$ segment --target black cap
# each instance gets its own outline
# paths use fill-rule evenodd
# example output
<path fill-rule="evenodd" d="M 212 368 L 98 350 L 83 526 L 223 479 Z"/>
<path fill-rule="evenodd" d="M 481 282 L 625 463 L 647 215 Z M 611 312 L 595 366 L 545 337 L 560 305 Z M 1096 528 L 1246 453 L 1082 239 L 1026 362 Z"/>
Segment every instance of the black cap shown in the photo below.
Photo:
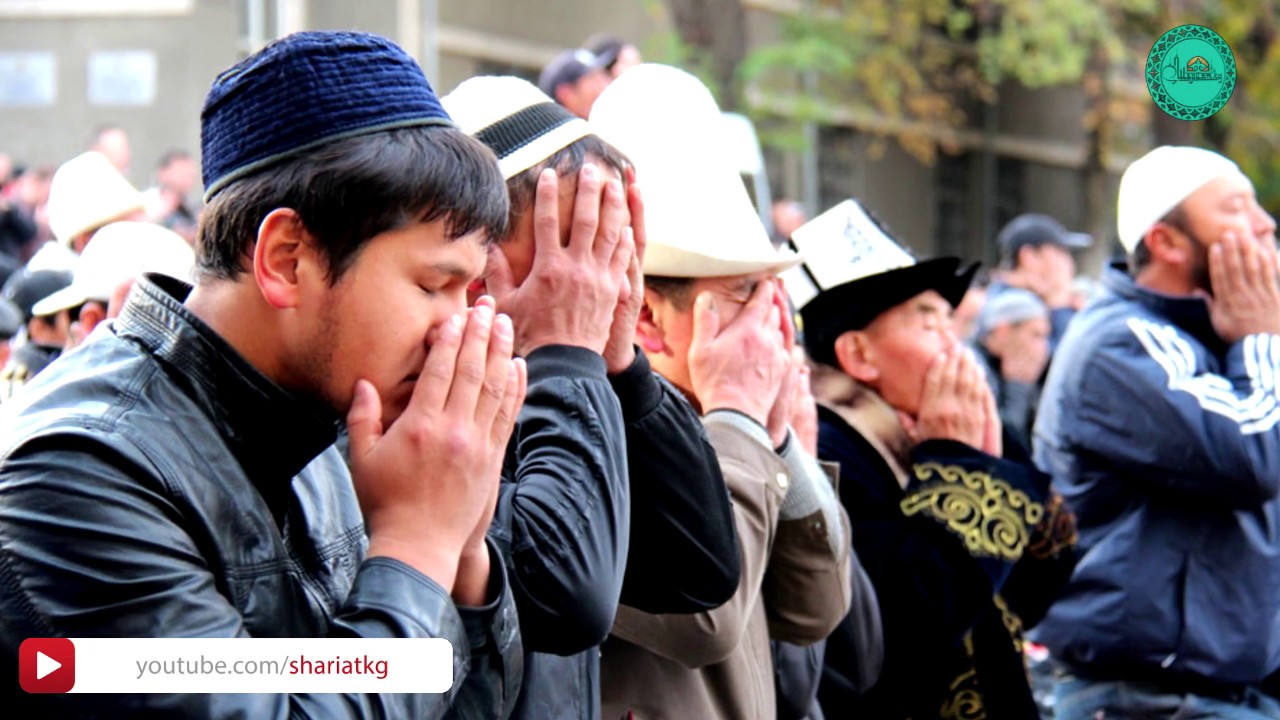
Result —
<path fill-rule="evenodd" d="M 0 341 L 10 340 L 25 323 L 23 317 L 22 312 L 11 302 L 0 297 Z"/>
<path fill-rule="evenodd" d="M 1069 232 L 1063 225 L 1053 218 L 1045 214 L 1028 213 L 1019 216 L 1012 220 L 1000 231 L 997 240 L 1002 256 L 1007 259 L 1015 258 L 1019 249 L 1025 246 L 1037 247 L 1047 244 L 1052 244 L 1068 249 L 1079 249 L 1089 247 L 1092 243 L 1092 238 L 1088 233 Z"/>
<path fill-rule="evenodd" d="M 584 42 L 583 47 L 595 54 L 599 60 L 600 66 L 609 69 L 617 59 L 624 47 L 629 44 L 615 36 L 604 34 L 598 34 L 590 37 Z"/>
<path fill-rule="evenodd" d="M 853 280 L 821 292 L 800 310 L 805 331 L 804 344 L 806 350 L 815 361 L 836 366 L 835 340 L 846 331 L 864 329 L 881 314 L 914 297 L 929 290 L 937 291 L 953 309 L 962 301 L 979 266 L 975 264 L 963 267 L 960 259 L 955 257 L 940 257 Z"/>
<path fill-rule="evenodd" d="M 550 97 L 555 98 L 555 91 L 560 85 L 575 83 L 583 76 L 592 71 L 603 68 L 605 64 L 599 57 L 589 50 L 579 48 L 562 52 L 544 67 L 540 75 L 538 84 L 541 91 Z"/>
<path fill-rule="evenodd" d="M 21 312 L 23 323 L 28 322 L 33 318 L 32 309 L 35 304 L 46 297 L 70 285 L 73 278 L 72 272 L 53 270 L 41 270 L 31 271 L 25 268 L 11 276 L 0 291 L 0 296 L 12 303 Z"/>

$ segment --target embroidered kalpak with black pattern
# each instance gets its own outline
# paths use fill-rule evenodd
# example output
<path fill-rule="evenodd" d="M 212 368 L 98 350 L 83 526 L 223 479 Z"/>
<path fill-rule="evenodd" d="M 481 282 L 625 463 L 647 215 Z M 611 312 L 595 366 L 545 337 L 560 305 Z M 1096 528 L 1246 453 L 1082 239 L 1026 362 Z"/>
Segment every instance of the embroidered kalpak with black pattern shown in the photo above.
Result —
<path fill-rule="evenodd" d="M 525 80 L 514 77 L 485 76 L 467 80 L 442 99 L 442 105 L 462 130 L 482 142 L 496 154 L 504 178 L 509 179 L 536 165 L 562 149 L 592 133 L 586 121 L 572 114 Z"/>

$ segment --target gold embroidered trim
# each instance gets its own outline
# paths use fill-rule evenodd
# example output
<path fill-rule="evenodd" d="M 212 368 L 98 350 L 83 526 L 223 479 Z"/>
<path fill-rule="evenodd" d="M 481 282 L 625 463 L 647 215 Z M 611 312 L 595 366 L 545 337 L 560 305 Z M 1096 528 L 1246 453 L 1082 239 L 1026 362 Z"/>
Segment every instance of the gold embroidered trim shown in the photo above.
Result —
<path fill-rule="evenodd" d="M 1012 488 L 1008 483 L 983 472 L 969 472 L 958 466 L 943 466 L 937 462 L 915 464 L 913 470 L 918 480 L 925 481 L 935 476 L 946 482 L 921 489 L 901 501 L 902 511 L 909 516 L 925 512 L 943 522 L 963 538 L 970 553 L 980 556 L 996 557 L 1014 561 L 1020 558 L 1029 541 L 1030 529 L 1036 525 L 1044 515 L 1044 506 L 1031 500 L 1027 494 Z"/>
<path fill-rule="evenodd" d="M 1010 609 L 1005 599 L 999 594 L 994 594 L 993 599 L 995 607 L 1000 611 L 1003 623 L 1012 640 L 1014 648 L 1019 655 L 1023 654 L 1024 648 L 1024 630 L 1023 623 L 1019 616 Z"/>
<path fill-rule="evenodd" d="M 952 681 L 949 688 L 950 695 L 939 710 L 939 717 L 945 720 L 986 720 L 987 715 L 978 682 L 977 672 L 973 665 L 973 648 L 972 631 L 968 631 L 962 640 L 970 668 Z"/>

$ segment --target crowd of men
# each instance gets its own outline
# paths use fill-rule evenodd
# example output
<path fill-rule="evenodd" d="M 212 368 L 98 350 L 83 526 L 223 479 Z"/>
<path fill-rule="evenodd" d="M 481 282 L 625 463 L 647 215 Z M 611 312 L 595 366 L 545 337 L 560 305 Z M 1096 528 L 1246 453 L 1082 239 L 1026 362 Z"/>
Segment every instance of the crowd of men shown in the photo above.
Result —
<path fill-rule="evenodd" d="M 721 113 L 706 86 L 682 69 L 642 63 L 633 45 L 601 37 L 554 59 L 536 85 L 515 77 L 472 77 L 441 98 L 405 51 L 383 37 L 353 32 L 304 32 L 277 41 L 214 78 L 201 114 L 201 211 L 187 204 L 196 169 L 189 153 L 167 153 L 145 194 L 127 182 L 128 140 L 118 127 L 95 133 L 95 146 L 52 171 L 1 169 L 0 252 L 7 261 L 0 326 L 13 348 L 0 375 L 0 656 L 16 717 L 617 718 L 1123 718 L 1280 718 L 1280 292 L 1274 223 L 1233 161 L 1198 147 L 1157 147 L 1126 169 L 1117 194 L 1118 235 L 1127 255 L 1096 288 L 1077 279 L 1072 252 L 1093 241 L 1045 215 L 1021 215 L 1000 232 L 1001 267 L 977 284 L 978 268 L 955 257 L 918 258 L 870 209 L 852 198 L 807 220 L 795 203 L 779 204 L 776 228 L 765 228 L 722 141 Z M 29 637 L 226 637 L 445 638 L 452 644 L 454 683 L 445 694 L 29 695 L 18 688 L 17 647 Z M 1048 700 L 1032 684 L 1031 662 L 1051 672 Z"/>

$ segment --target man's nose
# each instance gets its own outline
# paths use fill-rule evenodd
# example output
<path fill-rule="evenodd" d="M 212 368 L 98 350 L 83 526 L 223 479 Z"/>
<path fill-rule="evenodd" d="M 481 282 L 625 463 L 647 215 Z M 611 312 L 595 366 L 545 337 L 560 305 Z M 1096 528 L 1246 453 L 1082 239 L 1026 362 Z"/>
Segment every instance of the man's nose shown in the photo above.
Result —
<path fill-rule="evenodd" d="M 1275 218 L 1259 205 L 1255 214 L 1254 233 L 1261 237 L 1274 237 L 1277 227 Z"/>

